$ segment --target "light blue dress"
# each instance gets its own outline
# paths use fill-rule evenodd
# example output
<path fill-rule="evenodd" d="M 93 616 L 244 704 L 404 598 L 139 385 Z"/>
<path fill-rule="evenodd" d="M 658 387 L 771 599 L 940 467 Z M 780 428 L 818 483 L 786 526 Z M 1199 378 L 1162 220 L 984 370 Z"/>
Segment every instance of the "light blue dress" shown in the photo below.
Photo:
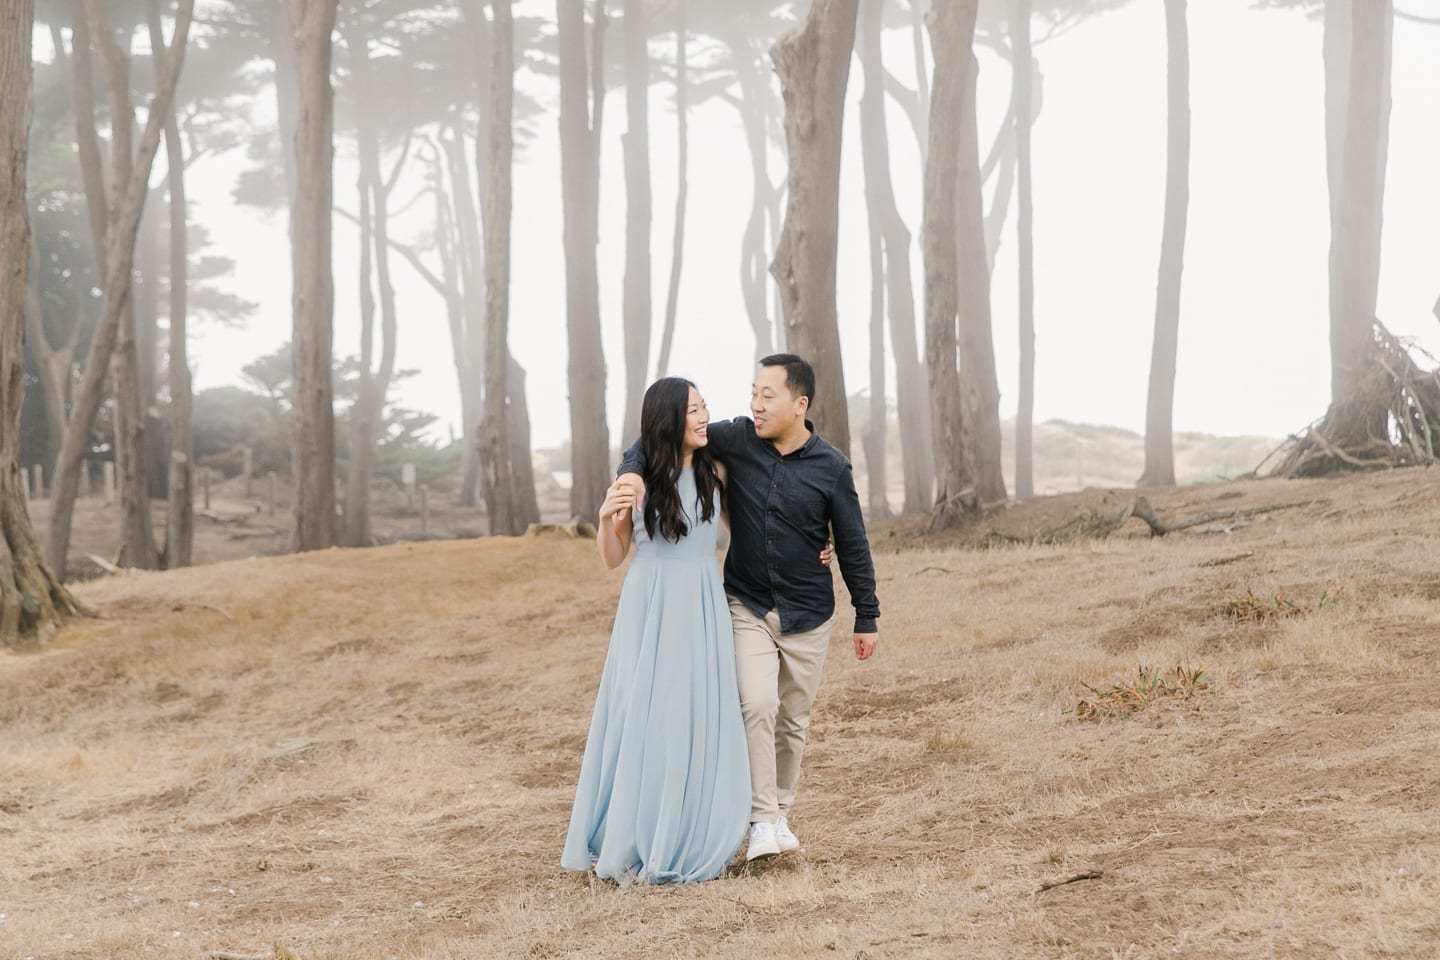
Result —
<path fill-rule="evenodd" d="M 633 514 L 635 551 L 622 589 L 581 767 L 562 865 L 612 880 L 675 884 L 716 878 L 736 853 L 748 827 L 750 796 L 747 744 L 739 704 L 731 620 L 716 557 L 720 500 L 710 523 L 698 522 L 699 504 L 692 470 L 682 470 L 679 485 L 681 503 L 686 505 L 689 534 L 677 542 L 648 538 L 640 512 Z"/>

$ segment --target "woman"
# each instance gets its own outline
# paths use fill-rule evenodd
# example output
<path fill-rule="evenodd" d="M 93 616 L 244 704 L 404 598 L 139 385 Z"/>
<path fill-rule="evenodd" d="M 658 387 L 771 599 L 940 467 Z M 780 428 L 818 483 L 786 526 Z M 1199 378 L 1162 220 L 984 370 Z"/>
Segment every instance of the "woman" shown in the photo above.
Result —
<path fill-rule="evenodd" d="M 681 378 L 664 378 L 649 386 L 642 403 L 641 434 L 646 455 L 645 500 L 639 505 L 629 475 L 610 487 L 600 511 L 597 540 L 603 561 L 612 569 L 623 561 L 633 540 L 637 552 L 624 581 L 583 759 L 562 866 L 613 880 L 637 879 L 652 883 L 682 883 L 716 878 L 738 850 L 749 822 L 750 792 L 746 739 L 737 692 L 731 620 L 716 558 L 718 523 L 722 517 L 723 472 L 706 451 L 709 413 L 695 385 Z"/>

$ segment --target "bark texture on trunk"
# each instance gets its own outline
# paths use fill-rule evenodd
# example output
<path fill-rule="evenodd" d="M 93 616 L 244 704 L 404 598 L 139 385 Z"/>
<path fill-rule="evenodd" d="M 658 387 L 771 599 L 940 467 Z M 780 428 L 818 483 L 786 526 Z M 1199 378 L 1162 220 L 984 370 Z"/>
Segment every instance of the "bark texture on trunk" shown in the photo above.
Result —
<path fill-rule="evenodd" d="M 295 552 L 326 548 L 335 544 L 336 516 L 332 350 L 333 342 L 333 298 L 331 210 L 333 199 L 333 94 L 330 73 L 337 0 L 290 0 L 290 20 L 300 101 L 294 147 L 296 181 L 291 214 L 293 411 L 292 416 L 292 467 L 293 513 L 291 547 Z"/>
<path fill-rule="evenodd" d="M 1012 38 L 1015 93 L 1015 148 L 1018 203 L 1017 237 L 1018 259 L 1019 392 L 1015 433 L 1015 486 L 1017 498 L 1033 497 L 1033 426 L 1035 351 L 1033 215 L 1031 150 L 1033 60 L 1031 42 L 1032 0 L 1014 0 L 1011 34 Z"/>
<path fill-rule="evenodd" d="M 194 525 L 193 484 L 193 397 L 191 373 L 188 364 L 188 338 L 187 333 L 188 239 L 184 149 L 173 107 L 166 119 L 164 132 L 167 150 L 170 227 L 168 366 L 167 372 L 170 400 L 166 530 L 164 554 L 165 566 L 172 569 L 191 565 Z M 152 49 L 163 50 L 163 37 L 158 0 L 148 0 L 147 13 Z M 164 61 L 156 57 L 157 76 Z"/>
<path fill-rule="evenodd" d="M 81 610 L 44 562 L 26 509 L 24 479 L 19 460 L 21 408 L 24 390 L 24 345 L 31 247 L 30 225 L 26 191 L 26 169 L 31 108 L 33 0 L 12 0 L 0 10 L 0 648 L 46 641 L 65 616 Z"/>
<path fill-rule="evenodd" d="M 1173 448 L 1173 404 L 1177 362 L 1182 272 L 1187 226 L 1189 191 L 1190 119 L 1189 94 L 1189 51 L 1186 0 L 1165 0 L 1168 54 L 1167 83 L 1168 108 L 1166 194 L 1147 407 L 1144 469 L 1139 486 L 1174 485 L 1175 479 Z"/>
<path fill-rule="evenodd" d="M 1391 100 L 1391 36 L 1393 24 L 1393 0 L 1367 0 L 1352 3 L 1350 26 L 1351 44 L 1341 167 L 1330 248 L 1329 283 L 1332 403 L 1340 403 L 1358 388 L 1374 358 L 1374 329 L 1380 265 L 1381 234 Z M 1384 430 L 1383 423 L 1368 425 L 1372 430 Z M 1331 437 L 1344 443 L 1350 438 Z"/>
<path fill-rule="evenodd" d="M 609 483 L 611 470 L 605 399 L 606 371 L 601 337 L 596 250 L 598 239 L 598 158 L 596 131 L 600 119 L 598 111 L 591 122 L 591 84 L 587 81 L 584 13 L 582 0 L 557 0 L 560 65 L 560 131 L 568 341 L 568 366 L 572 483 L 570 497 L 571 515 L 587 520 L 597 515 Z M 603 102 L 597 93 L 596 106 Z"/>
<path fill-rule="evenodd" d="M 625 404 L 622 434 L 628 438 L 638 436 L 641 404 L 648 374 L 652 310 L 651 281 L 651 247 L 652 203 L 648 121 L 649 65 L 645 0 L 625 0 L 624 7 L 627 130 L 623 138 L 626 191 L 626 250 L 623 298 L 625 370 Z"/>
<path fill-rule="evenodd" d="M 981 502 L 1005 500 L 999 409 L 1000 400 L 993 345 L 990 297 L 990 277 L 984 230 L 983 185 L 980 168 L 977 111 L 978 63 L 967 41 L 960 66 L 959 123 L 956 186 L 956 239 L 959 346 L 959 374 L 975 489 Z"/>
<path fill-rule="evenodd" d="M 524 532 L 516 510 L 507 407 L 510 356 L 508 346 L 512 196 L 514 71 L 514 27 L 511 0 L 492 0 L 494 14 L 491 71 L 491 119 L 489 137 L 489 173 L 486 233 L 486 346 L 484 416 L 480 433 L 479 455 L 485 474 L 487 511 L 492 535 L 516 535 Z"/>
<path fill-rule="evenodd" d="M 856 29 L 859 0 L 814 0 L 804 21 L 775 44 L 770 55 L 780 80 L 785 104 L 784 124 L 789 161 L 787 205 L 784 226 L 770 269 L 780 292 L 788 350 L 807 359 L 815 369 L 818 396 L 811 399 L 811 418 L 818 433 L 848 457 L 850 440 L 848 412 L 836 306 L 836 255 L 838 238 L 839 186 L 845 97 Z"/>
<path fill-rule="evenodd" d="M 103 276 L 100 309 L 83 372 L 78 384 L 56 466 L 52 508 L 46 546 L 47 560 L 57 576 L 63 577 L 66 566 L 74 504 L 79 490 L 91 426 L 99 409 L 110 356 L 114 352 L 123 314 L 128 311 L 138 229 L 148 189 L 148 178 L 159 143 L 165 117 L 171 113 L 175 88 L 181 71 L 195 0 L 181 0 L 176 16 L 173 38 L 164 56 L 165 66 L 147 113 L 147 121 L 126 180 L 111 184 L 113 194 L 101 253 L 96 252 Z M 83 126 L 93 124 L 93 114 L 76 120 Z M 99 14 L 105 11 L 95 0 L 86 0 Z M 77 98 L 77 111 L 84 110 Z M 80 59 L 77 38 L 76 61 Z M 82 144 L 82 167 L 85 150 Z"/>
<path fill-rule="evenodd" d="M 957 317 L 959 309 L 957 230 L 958 169 L 962 136 L 962 103 L 967 87 L 978 0 L 961 0 L 932 7 L 927 19 L 935 63 L 933 77 L 923 189 L 922 249 L 925 279 L 926 351 L 929 376 L 933 453 L 936 484 L 932 523 L 935 527 L 953 524 L 975 508 L 973 445 L 962 396 L 958 364 Z"/>
<path fill-rule="evenodd" d="M 679 295 L 683 264 L 685 229 L 688 197 L 689 139 L 688 121 L 689 89 L 687 0 L 677 0 L 676 21 L 676 104 L 677 130 L 677 182 L 671 253 L 671 261 L 663 326 L 655 373 L 657 379 L 667 374 L 677 321 Z M 635 435 L 627 433 L 627 441 Z"/>

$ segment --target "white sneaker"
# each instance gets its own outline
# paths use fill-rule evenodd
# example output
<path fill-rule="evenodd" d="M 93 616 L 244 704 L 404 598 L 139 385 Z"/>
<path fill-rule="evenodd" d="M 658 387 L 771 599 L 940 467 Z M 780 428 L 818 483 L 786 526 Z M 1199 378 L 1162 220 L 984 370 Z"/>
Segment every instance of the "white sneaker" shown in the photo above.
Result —
<path fill-rule="evenodd" d="M 782 815 L 778 818 L 775 828 L 775 838 L 779 851 L 783 853 L 791 852 L 800 849 L 800 842 L 796 836 L 789 827 L 787 817 Z"/>
<path fill-rule="evenodd" d="M 775 856 L 781 852 L 781 847 L 777 844 L 776 825 L 768 822 L 756 822 L 750 825 L 746 855 L 747 862 Z"/>

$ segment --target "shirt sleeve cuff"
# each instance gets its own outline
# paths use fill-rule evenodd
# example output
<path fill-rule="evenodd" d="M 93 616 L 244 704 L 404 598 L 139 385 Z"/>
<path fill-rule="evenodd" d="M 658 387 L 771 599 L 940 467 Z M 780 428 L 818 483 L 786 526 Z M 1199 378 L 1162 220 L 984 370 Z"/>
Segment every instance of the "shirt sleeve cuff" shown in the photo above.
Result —
<path fill-rule="evenodd" d="M 857 617 L 855 623 L 853 632 L 857 634 L 871 634 L 877 632 L 877 618 L 873 617 Z"/>

